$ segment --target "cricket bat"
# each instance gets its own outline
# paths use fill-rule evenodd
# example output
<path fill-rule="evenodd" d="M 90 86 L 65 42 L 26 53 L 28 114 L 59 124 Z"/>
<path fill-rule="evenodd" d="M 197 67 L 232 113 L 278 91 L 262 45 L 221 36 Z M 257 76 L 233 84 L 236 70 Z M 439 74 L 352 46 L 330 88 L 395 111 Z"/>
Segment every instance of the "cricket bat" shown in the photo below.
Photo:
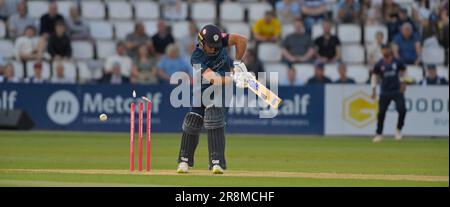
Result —
<path fill-rule="evenodd" d="M 270 105 L 272 108 L 277 109 L 281 103 L 282 101 L 282 99 L 277 96 L 277 95 L 270 90 L 268 89 L 255 78 L 252 78 L 248 80 L 248 88 L 259 97 L 266 103 Z"/>

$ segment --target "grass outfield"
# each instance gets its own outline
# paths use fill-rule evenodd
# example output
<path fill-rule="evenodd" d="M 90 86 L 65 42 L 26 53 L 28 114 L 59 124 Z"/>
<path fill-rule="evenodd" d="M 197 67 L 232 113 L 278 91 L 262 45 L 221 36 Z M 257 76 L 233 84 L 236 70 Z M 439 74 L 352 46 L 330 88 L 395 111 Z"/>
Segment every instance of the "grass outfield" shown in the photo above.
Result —
<path fill-rule="evenodd" d="M 223 175 L 212 175 L 207 169 L 207 149 L 206 136 L 202 135 L 196 156 L 196 165 L 193 171 L 186 175 L 175 175 L 175 171 L 180 139 L 179 134 L 152 134 L 152 166 L 154 170 L 149 173 L 131 173 L 127 171 L 129 164 L 129 135 L 125 133 L 93 133 L 32 131 L 28 132 L 0 131 L 0 186 L 449 186 L 449 139 L 412 138 L 399 141 L 388 139 L 375 145 L 367 138 L 359 138 L 291 136 L 228 135 L 227 140 L 227 161 L 229 170 Z"/>

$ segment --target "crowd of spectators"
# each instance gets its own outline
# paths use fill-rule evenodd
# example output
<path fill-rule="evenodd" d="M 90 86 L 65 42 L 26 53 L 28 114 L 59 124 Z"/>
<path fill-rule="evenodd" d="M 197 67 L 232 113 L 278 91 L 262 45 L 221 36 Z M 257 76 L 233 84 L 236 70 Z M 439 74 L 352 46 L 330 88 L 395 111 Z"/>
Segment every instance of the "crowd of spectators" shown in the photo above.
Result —
<path fill-rule="evenodd" d="M 424 68 L 425 79 L 416 81 L 424 85 L 439 84 L 447 84 L 446 80 L 436 74 L 436 65 L 424 65 L 422 58 L 423 47 L 441 47 L 446 49 L 448 59 L 448 0 L 415 0 L 406 7 L 393 0 L 277 0 L 260 1 L 272 5 L 272 9 L 265 12 L 263 16 L 255 21 L 245 20 L 251 29 L 250 46 L 244 59 L 250 72 L 264 72 L 264 63 L 258 59 L 258 51 L 260 43 L 275 43 L 281 47 L 282 64 L 286 64 L 289 85 L 300 85 L 294 64 L 314 64 L 314 76 L 308 80 L 306 84 L 341 83 L 355 83 L 354 79 L 347 77 L 347 66 L 342 60 L 342 43 L 335 31 L 340 24 L 356 24 L 362 27 L 370 25 L 386 25 L 387 34 L 377 31 L 373 42 L 366 46 L 367 57 L 366 62 L 370 69 L 381 57 L 381 46 L 387 42 L 392 46 L 394 57 L 407 64 L 420 66 Z M 88 21 L 80 15 L 80 7 L 76 4 L 69 8 L 67 17 L 61 14 L 55 1 L 50 1 L 47 12 L 37 19 L 28 16 L 27 0 L 0 0 L 0 19 L 7 24 L 7 38 L 14 41 L 14 58 L 25 66 L 28 61 L 33 61 L 33 75 L 28 75 L 23 80 L 14 76 L 14 65 L 0 55 L 0 82 L 65 83 L 77 83 L 75 79 L 65 77 L 65 62 L 73 62 L 73 42 L 80 40 L 95 42 L 96 41 L 91 35 Z M 130 83 L 153 84 L 168 83 L 171 74 L 182 70 L 192 75 L 189 56 L 196 46 L 198 27 L 195 21 L 185 17 L 182 0 L 166 0 L 161 2 L 161 18 L 157 21 L 155 33 L 149 34 L 145 24 L 139 20 L 135 21 L 134 30 L 123 39 L 117 39 L 115 53 L 105 58 L 101 63 L 102 76 L 97 79 L 93 78 L 91 82 L 114 84 Z M 168 22 L 188 20 L 188 36 L 176 39 L 172 33 L 173 29 Z M 336 64 L 339 78 L 333 81 L 325 75 L 326 64 Z M 51 77 L 43 77 L 44 62 L 50 62 L 53 69 Z M 321 25 L 322 32 L 318 37 L 313 37 L 313 26 Z M 293 25 L 293 31 L 283 37 L 284 25 Z M 216 0 L 218 12 L 221 4 L 229 0 Z M 235 0 L 234 2 L 248 3 L 248 0 Z M 211 22 L 222 26 L 222 22 Z M 196 2 L 196 0 L 190 0 L 186 2 Z M 330 2 L 334 2 L 330 7 Z"/>

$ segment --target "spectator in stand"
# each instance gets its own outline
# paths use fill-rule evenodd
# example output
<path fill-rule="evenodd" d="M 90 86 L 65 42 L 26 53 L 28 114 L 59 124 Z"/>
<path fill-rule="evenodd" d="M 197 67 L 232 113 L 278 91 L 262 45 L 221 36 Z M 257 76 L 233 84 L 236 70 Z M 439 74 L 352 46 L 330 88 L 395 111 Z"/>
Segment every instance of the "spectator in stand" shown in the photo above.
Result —
<path fill-rule="evenodd" d="M 275 6 L 276 12 L 278 18 L 281 22 L 283 24 L 288 24 L 292 23 L 295 19 L 300 17 L 301 16 L 300 5 L 298 1 L 296 0 L 282 0 L 277 2 L 276 2 Z"/>
<path fill-rule="evenodd" d="M 104 75 L 99 81 L 100 83 L 107 84 L 111 84 L 115 85 L 126 84 L 130 82 L 129 78 L 126 78 L 128 77 L 122 75 L 123 73 L 122 74 L 123 69 L 121 69 L 122 65 L 120 62 L 113 62 L 111 66 L 111 72 L 109 73 L 104 74 Z"/>
<path fill-rule="evenodd" d="M 51 1 L 48 6 L 48 13 L 44 14 L 40 19 L 40 34 L 45 36 L 46 37 L 55 32 L 55 27 L 56 23 L 61 21 L 65 21 L 63 16 L 58 13 L 56 1 Z"/>
<path fill-rule="evenodd" d="M 25 1 L 21 1 L 17 6 L 17 13 L 12 14 L 9 18 L 8 23 L 8 25 L 9 37 L 13 39 L 24 35 L 25 31 L 28 26 L 34 26 L 35 21 L 36 20 L 28 16 L 26 3 Z"/>
<path fill-rule="evenodd" d="M 405 23 L 409 23 L 411 25 L 414 32 L 418 32 L 418 30 L 413 20 L 409 17 L 406 9 L 402 8 L 401 10 L 400 8 L 400 12 L 398 16 L 398 20 L 394 23 L 392 28 L 387 27 L 389 31 L 389 35 L 391 38 L 395 38 L 396 35 L 400 33 L 402 25 Z"/>
<path fill-rule="evenodd" d="M 340 0 L 338 4 L 337 3 L 338 13 L 338 18 L 339 22 L 344 23 L 358 23 L 360 19 L 360 3 L 355 0 Z"/>
<path fill-rule="evenodd" d="M 68 31 L 69 35 L 72 40 L 86 40 L 90 39 L 89 27 L 81 17 L 79 13 L 79 8 L 76 6 L 71 6 L 69 12 L 69 17 L 67 20 Z"/>
<path fill-rule="evenodd" d="M 55 67 L 56 67 L 56 75 L 51 79 L 51 83 L 64 84 L 73 84 L 75 83 L 73 79 L 67 78 L 65 75 L 65 71 L 64 64 L 62 62 L 58 62 Z"/>
<path fill-rule="evenodd" d="M 121 74 L 126 77 L 129 78 L 132 74 L 133 68 L 133 64 L 132 59 L 128 56 L 126 54 L 126 50 L 127 50 L 125 42 L 121 41 L 117 43 L 116 48 L 116 54 L 107 58 L 106 57 L 105 66 L 105 73 L 110 73 L 117 68 L 112 68 L 115 63 L 121 64 L 120 65 L 119 69 L 121 70 Z"/>
<path fill-rule="evenodd" d="M 426 74 L 426 78 L 421 81 L 420 84 L 424 86 L 431 85 L 448 85 L 448 81 L 444 78 L 443 77 L 439 77 L 437 74 L 436 66 L 434 65 L 428 65 L 427 68 Z"/>
<path fill-rule="evenodd" d="M 254 49 L 248 49 L 246 53 L 245 54 L 243 61 L 246 66 L 248 70 L 248 72 L 250 72 L 254 73 L 256 78 L 258 78 L 258 73 L 261 72 L 265 72 L 264 67 L 262 63 L 257 57 L 257 55 Z M 266 76 L 266 79 L 270 78 Z"/>
<path fill-rule="evenodd" d="M 278 40 L 280 36 L 281 32 L 281 24 L 279 20 L 276 17 L 273 11 L 267 11 L 264 17 L 260 19 L 255 22 L 252 28 L 253 35 L 255 39 L 258 43 L 261 42 L 274 42 Z"/>
<path fill-rule="evenodd" d="M 72 54 L 71 40 L 70 39 L 66 32 L 66 26 L 64 22 L 60 21 L 55 24 L 55 32 L 51 34 L 48 40 L 48 44 L 47 48 L 48 52 L 54 60 L 66 59 L 70 59 Z"/>
<path fill-rule="evenodd" d="M 20 83 L 21 81 L 21 79 L 15 76 L 14 72 L 14 68 L 13 64 L 9 63 L 5 66 L 3 73 L 3 75 L 0 74 L 0 83 Z"/>
<path fill-rule="evenodd" d="M 382 24 L 383 20 L 383 18 L 381 8 L 383 0 L 363 0 L 361 4 L 361 7 L 360 16 L 365 25 L 377 25 Z"/>
<path fill-rule="evenodd" d="M 433 12 L 432 10 L 438 5 L 433 5 L 433 3 L 428 0 L 416 0 L 412 5 L 412 16 L 415 22 L 419 23 L 422 27 L 426 27 L 428 25 L 430 16 Z"/>
<path fill-rule="evenodd" d="M 305 20 L 306 27 L 309 34 L 311 33 L 311 29 L 314 24 L 319 23 L 326 17 L 326 12 L 327 14 L 328 10 L 325 0 L 300 0 L 300 3 L 302 18 L 306 19 Z"/>
<path fill-rule="evenodd" d="M 325 76 L 324 71 L 324 64 L 319 62 L 315 64 L 315 71 L 314 76 L 309 79 L 307 83 L 308 85 L 317 84 L 325 84 L 332 83 L 331 79 Z"/>
<path fill-rule="evenodd" d="M 401 28 L 401 33 L 394 37 L 393 43 L 393 50 L 395 58 L 400 59 L 407 64 L 414 64 L 418 65 L 421 61 L 421 46 L 420 39 L 417 34 L 413 32 L 412 26 L 408 23 L 404 23 Z"/>
<path fill-rule="evenodd" d="M 368 64 L 371 66 L 373 66 L 378 60 L 382 58 L 382 54 L 381 47 L 384 43 L 384 34 L 382 31 L 378 31 L 375 35 L 375 42 L 374 42 L 370 45 L 369 46 L 367 52 L 368 50 Z"/>
<path fill-rule="evenodd" d="M 158 82 L 156 69 L 154 67 L 154 58 L 151 57 L 149 53 L 148 48 L 146 45 L 139 45 L 138 50 L 137 57 L 134 58 L 134 64 L 136 68 L 136 69 L 139 73 L 138 80 L 138 82 L 145 84 L 157 84 Z"/>
<path fill-rule="evenodd" d="M 19 2 L 18 0 L 0 0 L 0 20 L 5 20 L 13 14 L 15 13 L 16 9 L 16 7 Z"/>
<path fill-rule="evenodd" d="M 157 65 L 158 74 L 160 79 L 164 82 L 169 83 L 171 75 L 172 75 L 177 72 L 186 72 L 187 74 L 191 74 L 191 65 L 186 62 L 179 56 L 179 51 L 176 45 L 175 44 L 171 44 L 167 46 L 166 51 L 166 55 L 162 56 Z"/>
<path fill-rule="evenodd" d="M 340 63 L 338 67 L 339 79 L 334 83 L 341 84 L 355 84 L 356 82 L 355 83 L 354 79 L 348 77 L 347 74 L 347 68 L 345 64 L 341 63 Z"/>
<path fill-rule="evenodd" d="M 189 25 L 189 34 L 184 37 L 177 40 L 177 46 L 178 44 L 180 51 L 180 55 L 186 60 L 184 61 L 190 62 L 190 58 L 193 51 L 195 50 L 197 42 L 198 32 L 198 28 L 195 22 L 190 20 Z"/>
<path fill-rule="evenodd" d="M 36 29 L 32 26 L 28 26 L 25 31 L 25 35 L 20 37 L 16 39 L 14 48 L 15 54 L 16 59 L 22 61 L 34 60 L 38 60 L 42 58 L 46 43 L 44 39 L 45 38 L 40 38 L 36 36 Z"/>
<path fill-rule="evenodd" d="M 170 29 L 166 24 L 164 20 L 159 20 L 157 24 L 157 28 L 158 30 L 156 34 L 152 36 L 152 39 L 155 50 L 158 58 L 165 53 L 166 47 L 170 44 L 174 43 L 175 41 L 171 33 Z"/>
<path fill-rule="evenodd" d="M 163 10 L 164 18 L 169 21 L 176 21 L 183 20 L 182 4 L 182 0 L 164 0 L 166 1 L 161 1 L 161 3 Z"/>
<path fill-rule="evenodd" d="M 26 81 L 28 83 L 38 84 L 45 83 L 48 81 L 42 77 L 42 72 L 43 64 L 40 62 L 35 62 L 33 67 L 34 69 L 34 74 L 33 76 L 28 78 Z"/>
<path fill-rule="evenodd" d="M 331 30 L 332 26 L 330 21 L 324 21 L 323 24 L 323 35 L 317 38 L 314 42 L 316 46 L 316 57 L 318 61 L 325 63 L 334 63 L 340 60 L 341 56 L 341 49 L 340 45 L 341 45 L 339 38 L 335 35 L 332 35 Z"/>
<path fill-rule="evenodd" d="M 399 17 L 399 14 L 401 9 L 399 5 L 392 0 L 383 0 L 381 10 L 383 18 L 383 22 L 388 28 L 388 42 L 391 42 L 394 36 L 393 36 L 398 30 L 397 26 L 397 21 Z"/>
<path fill-rule="evenodd" d="M 289 85 L 295 85 L 296 80 L 296 73 L 293 64 L 298 63 L 309 63 L 313 62 L 315 53 L 314 44 L 312 40 L 308 34 L 306 34 L 305 28 L 302 20 L 298 18 L 295 20 L 294 25 L 295 31 L 284 39 L 282 43 L 282 52 L 283 62 L 286 63 L 289 68 L 288 75 Z"/>
<path fill-rule="evenodd" d="M 138 49 L 141 45 L 145 45 L 147 48 L 147 50 L 152 50 L 152 42 L 151 37 L 146 34 L 145 27 L 143 23 L 141 22 L 137 22 L 134 27 L 134 31 L 126 36 L 126 45 L 128 50 L 127 54 L 132 58 L 136 58 L 138 54 Z"/>

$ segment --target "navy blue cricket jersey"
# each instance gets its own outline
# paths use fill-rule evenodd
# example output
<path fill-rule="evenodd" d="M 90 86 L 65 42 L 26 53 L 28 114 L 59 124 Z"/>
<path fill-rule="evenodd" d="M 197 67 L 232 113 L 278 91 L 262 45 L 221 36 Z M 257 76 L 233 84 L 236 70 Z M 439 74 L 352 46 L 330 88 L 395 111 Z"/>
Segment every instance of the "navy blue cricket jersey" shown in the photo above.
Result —
<path fill-rule="evenodd" d="M 194 73 L 199 72 L 203 75 L 204 72 L 209 68 L 221 75 L 224 76 L 226 72 L 230 72 L 233 65 L 233 59 L 229 57 L 226 48 L 228 45 L 229 34 L 226 33 L 222 33 L 222 42 L 223 46 L 220 50 L 218 54 L 213 56 L 208 56 L 207 53 L 198 47 L 194 50 L 191 56 L 191 63 L 194 69 Z M 208 87 L 212 84 L 202 84 L 202 90 Z"/>
<path fill-rule="evenodd" d="M 393 58 L 391 62 L 387 62 L 383 59 L 382 59 L 375 64 L 373 72 L 381 77 L 381 90 L 380 94 L 393 94 L 400 93 L 400 76 L 399 72 L 402 70 L 406 70 L 406 65 L 405 67 L 404 63 L 397 59 Z"/>
<path fill-rule="evenodd" d="M 207 83 L 204 84 L 203 73 L 209 68 L 224 77 L 226 72 L 230 72 L 233 67 L 233 59 L 229 56 L 227 51 L 229 36 L 230 35 L 226 33 L 222 33 L 222 43 L 223 47 L 220 50 L 217 55 L 212 56 L 208 56 L 207 53 L 197 46 L 197 47 L 193 52 L 191 56 L 191 62 L 193 70 L 194 76 L 196 78 L 199 72 L 200 72 L 202 76 L 202 80 L 201 89 L 202 92 L 207 88 L 213 84 Z M 199 90 L 198 88 L 194 88 L 194 90 Z"/>

